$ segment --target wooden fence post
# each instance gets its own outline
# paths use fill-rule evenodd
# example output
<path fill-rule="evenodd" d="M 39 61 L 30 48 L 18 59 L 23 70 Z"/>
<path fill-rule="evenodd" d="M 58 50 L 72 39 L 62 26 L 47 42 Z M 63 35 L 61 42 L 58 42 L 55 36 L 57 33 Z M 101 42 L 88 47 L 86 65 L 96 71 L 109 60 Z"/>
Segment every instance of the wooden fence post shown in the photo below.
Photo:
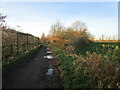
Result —
<path fill-rule="evenodd" d="M 27 49 L 29 52 L 28 45 L 28 33 L 27 36 Z"/>
<path fill-rule="evenodd" d="M 11 51 L 10 52 L 12 57 L 13 53 L 13 45 L 11 43 L 10 48 Z"/>
<path fill-rule="evenodd" d="M 38 38 L 38 47 L 39 45 L 39 36 Z"/>
<path fill-rule="evenodd" d="M 19 53 L 19 36 L 18 38 L 19 33 L 17 31 L 17 56 Z"/>

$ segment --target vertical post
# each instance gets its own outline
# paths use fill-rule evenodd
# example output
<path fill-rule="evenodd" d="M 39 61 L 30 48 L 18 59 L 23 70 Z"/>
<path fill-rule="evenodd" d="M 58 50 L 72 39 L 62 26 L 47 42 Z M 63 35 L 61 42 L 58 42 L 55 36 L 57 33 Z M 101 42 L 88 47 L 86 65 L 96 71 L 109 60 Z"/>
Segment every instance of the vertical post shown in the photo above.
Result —
<path fill-rule="evenodd" d="M 32 38 L 32 46 L 31 51 L 34 47 L 34 41 L 33 43 L 34 39 L 33 41 L 33 35 Z"/>
<path fill-rule="evenodd" d="M 39 45 L 39 36 L 38 38 L 38 47 Z"/>
<path fill-rule="evenodd" d="M 18 37 L 19 33 L 17 31 L 17 56 L 19 53 L 19 35 Z"/>
<path fill-rule="evenodd" d="M 11 43 L 10 47 L 11 51 L 11 57 L 13 54 L 13 45 Z"/>
<path fill-rule="evenodd" d="M 27 50 L 29 50 L 28 47 L 28 33 L 27 36 Z"/>

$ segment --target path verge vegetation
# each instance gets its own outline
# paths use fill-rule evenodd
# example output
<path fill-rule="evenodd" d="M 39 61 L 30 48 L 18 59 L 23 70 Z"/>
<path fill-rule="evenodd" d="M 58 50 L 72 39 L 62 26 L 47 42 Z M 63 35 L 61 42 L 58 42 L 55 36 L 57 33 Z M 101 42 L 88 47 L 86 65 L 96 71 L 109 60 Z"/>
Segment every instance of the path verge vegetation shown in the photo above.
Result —
<path fill-rule="evenodd" d="M 95 42 L 94 38 L 88 31 L 86 27 L 82 27 L 84 26 L 84 23 L 80 22 L 76 21 L 78 22 L 73 23 L 73 26 L 67 28 L 62 25 L 62 24 L 58 22 L 51 27 L 51 33 L 46 37 L 44 39 L 48 45 L 48 46 L 52 48 L 52 50 L 56 55 L 59 61 L 59 68 L 61 72 L 61 76 L 63 79 L 65 88 L 118 88 L 119 86 L 120 81 L 119 75 L 120 77 L 120 55 L 119 57 L 120 50 L 120 46 L 119 48 L 120 43 L 118 42 Z"/>

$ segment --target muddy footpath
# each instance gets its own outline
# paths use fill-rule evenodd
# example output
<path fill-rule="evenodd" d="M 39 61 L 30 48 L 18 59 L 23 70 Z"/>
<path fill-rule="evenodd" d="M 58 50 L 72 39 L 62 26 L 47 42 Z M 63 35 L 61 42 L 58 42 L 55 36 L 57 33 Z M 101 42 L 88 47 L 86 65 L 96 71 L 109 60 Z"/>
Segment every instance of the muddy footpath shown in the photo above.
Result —
<path fill-rule="evenodd" d="M 4 78 L 2 86 L 4 86 L 1 88 L 5 89 L 3 88 L 63 88 L 63 84 L 61 79 L 60 77 L 60 73 L 58 69 L 57 70 L 58 66 L 57 63 L 57 59 L 54 58 L 54 54 L 50 51 L 50 49 L 44 46 L 41 46 L 37 52 L 38 53 L 34 54 L 34 58 L 33 56 L 30 56 L 29 60 L 25 60 L 19 65 L 14 69 L 9 72 L 5 75 L 1 76 Z M 46 56 L 49 55 L 48 57 Z"/>

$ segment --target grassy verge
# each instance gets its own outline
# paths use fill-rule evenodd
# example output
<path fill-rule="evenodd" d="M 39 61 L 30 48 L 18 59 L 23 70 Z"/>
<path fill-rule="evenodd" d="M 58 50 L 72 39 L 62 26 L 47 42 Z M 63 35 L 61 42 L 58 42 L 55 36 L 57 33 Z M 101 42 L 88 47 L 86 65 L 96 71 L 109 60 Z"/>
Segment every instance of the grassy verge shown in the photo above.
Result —
<path fill-rule="evenodd" d="M 53 52 L 54 52 L 59 61 L 60 65 L 59 64 L 59 69 L 61 73 L 61 77 L 63 80 L 64 84 L 64 88 L 70 88 L 68 89 L 73 88 L 86 88 L 90 87 L 89 82 L 88 83 L 89 78 L 84 74 L 83 75 L 83 71 L 79 71 L 79 72 L 75 70 L 77 69 L 74 64 L 74 60 L 75 61 L 77 57 L 68 55 L 66 54 L 61 50 L 54 47 L 51 47 Z"/>
<path fill-rule="evenodd" d="M 33 57 L 35 53 L 36 55 L 36 53 L 39 49 L 41 46 L 37 46 L 39 47 L 33 49 L 30 51 L 15 58 L 8 61 L 2 63 L 2 72 L 4 73 L 8 71 L 9 70 L 10 70 L 14 68 L 18 65 L 25 60 L 25 61 L 30 59 L 32 55 Z"/>

